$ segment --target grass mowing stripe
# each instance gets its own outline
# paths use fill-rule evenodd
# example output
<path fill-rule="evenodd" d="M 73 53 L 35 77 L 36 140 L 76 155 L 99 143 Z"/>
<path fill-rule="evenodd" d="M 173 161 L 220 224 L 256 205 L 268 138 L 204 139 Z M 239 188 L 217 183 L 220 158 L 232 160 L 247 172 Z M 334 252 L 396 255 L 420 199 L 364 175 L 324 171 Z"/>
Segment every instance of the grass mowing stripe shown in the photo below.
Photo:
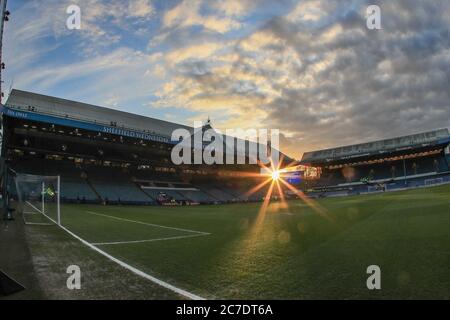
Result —
<path fill-rule="evenodd" d="M 139 224 L 156 227 L 181 231 L 192 233 L 207 235 L 211 234 L 210 233 L 199 231 L 187 229 L 172 227 L 154 224 L 128 219 L 118 217 L 94 212 L 92 211 L 86 211 L 87 213 L 99 216 L 101 216 L 105 217 L 122 221 L 134 223 Z"/>

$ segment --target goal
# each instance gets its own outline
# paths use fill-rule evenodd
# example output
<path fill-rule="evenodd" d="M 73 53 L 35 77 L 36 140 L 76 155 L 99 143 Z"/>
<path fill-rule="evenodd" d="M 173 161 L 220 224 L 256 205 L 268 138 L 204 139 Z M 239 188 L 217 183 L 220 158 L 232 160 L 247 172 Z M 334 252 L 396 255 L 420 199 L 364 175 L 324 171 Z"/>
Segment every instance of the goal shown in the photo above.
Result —
<path fill-rule="evenodd" d="M 16 209 L 18 213 L 22 215 L 25 224 L 46 225 L 50 225 L 54 224 L 61 225 L 60 206 L 60 176 L 46 176 L 26 174 L 16 173 L 15 178 L 15 182 L 17 197 L 17 202 Z"/>

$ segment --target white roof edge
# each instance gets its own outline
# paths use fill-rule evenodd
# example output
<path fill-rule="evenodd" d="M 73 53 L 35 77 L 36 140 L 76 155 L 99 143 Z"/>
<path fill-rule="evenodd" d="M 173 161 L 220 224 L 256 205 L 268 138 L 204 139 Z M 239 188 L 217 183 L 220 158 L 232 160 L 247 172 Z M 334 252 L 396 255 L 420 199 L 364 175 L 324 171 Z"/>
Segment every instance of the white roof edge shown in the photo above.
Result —
<path fill-rule="evenodd" d="M 152 131 L 158 134 L 166 135 L 170 136 L 172 131 L 179 128 L 187 129 L 192 132 L 193 128 L 189 126 L 149 117 L 96 105 L 66 99 L 15 89 L 13 89 L 4 106 L 19 107 L 27 108 L 29 106 L 35 107 L 38 112 L 40 111 L 57 116 L 63 116 L 68 115 L 72 118 L 84 121 L 111 122 L 116 122 L 118 127 L 124 126 L 130 128 L 134 128 L 140 130 Z"/>

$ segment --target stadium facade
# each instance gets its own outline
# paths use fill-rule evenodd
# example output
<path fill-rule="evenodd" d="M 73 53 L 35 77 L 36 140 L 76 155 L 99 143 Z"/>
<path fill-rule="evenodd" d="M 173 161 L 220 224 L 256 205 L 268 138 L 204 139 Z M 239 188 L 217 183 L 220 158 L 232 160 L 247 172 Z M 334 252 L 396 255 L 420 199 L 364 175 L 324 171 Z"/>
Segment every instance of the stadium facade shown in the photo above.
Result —
<path fill-rule="evenodd" d="M 171 141 L 172 132 L 177 129 L 184 129 L 193 134 L 200 129 L 116 110 L 19 90 L 12 90 L 6 103 L 2 108 L 2 124 L 3 134 L 2 157 L 5 161 L 3 167 L 3 176 L 8 174 L 8 168 L 15 172 L 53 176 L 61 175 L 61 200 L 66 202 L 148 204 L 182 204 L 219 203 L 241 201 L 261 201 L 265 194 L 264 188 L 247 197 L 246 193 L 259 179 L 260 167 L 247 161 L 245 165 L 212 165 L 192 164 L 174 165 L 171 160 L 171 151 L 178 141 Z M 248 151 L 254 142 L 246 140 L 244 144 L 244 150 L 240 150 L 236 139 L 234 151 L 225 149 L 224 153 L 232 152 L 234 157 L 240 156 L 248 157 Z M 200 130 L 212 129 L 209 120 Z M 254 173 L 252 178 L 243 178 L 244 173 Z M 11 184 L 6 177 L 4 187 Z M 285 161 L 293 161 L 286 156 Z"/>
<path fill-rule="evenodd" d="M 388 191 L 450 182 L 450 153 L 449 149 L 450 137 L 448 129 L 440 129 L 432 131 L 388 139 L 308 152 L 304 154 L 299 164 L 317 168 L 318 175 L 316 179 L 308 181 L 306 185 L 310 195 L 328 196 L 333 195 L 344 195 L 364 193 L 376 191 Z"/>

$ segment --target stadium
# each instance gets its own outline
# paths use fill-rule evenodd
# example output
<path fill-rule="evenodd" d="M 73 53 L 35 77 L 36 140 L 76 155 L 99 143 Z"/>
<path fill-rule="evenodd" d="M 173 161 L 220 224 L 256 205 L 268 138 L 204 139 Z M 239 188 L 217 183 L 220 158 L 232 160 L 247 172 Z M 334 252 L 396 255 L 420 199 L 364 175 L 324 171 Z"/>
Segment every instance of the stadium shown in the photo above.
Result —
<path fill-rule="evenodd" d="M 332 238 L 350 232 L 346 237 L 360 237 L 364 241 L 385 241 L 396 248 L 389 238 L 378 240 L 366 230 L 350 231 L 365 222 L 370 230 L 383 227 L 383 221 L 377 221 L 376 216 L 390 214 L 388 225 L 395 221 L 399 228 L 413 222 L 400 214 L 409 207 L 419 223 L 428 209 L 433 208 L 433 217 L 447 220 L 449 171 L 449 131 L 444 129 L 390 139 L 305 153 L 300 162 L 285 156 L 278 171 L 280 176 L 275 178 L 261 175 L 259 165 L 173 165 L 170 160 L 171 132 L 180 125 L 105 108 L 14 89 L 2 109 L 3 153 L 2 176 L 5 204 L 9 212 L 22 217 L 27 228 L 35 228 L 33 237 L 42 232 L 62 237 L 55 224 L 70 233 L 65 241 L 78 241 L 81 251 L 94 249 L 98 254 L 117 262 L 131 273 L 138 274 L 185 298 L 268 298 L 335 297 L 332 291 L 305 292 L 297 287 L 300 283 L 291 283 L 292 272 L 305 272 L 313 266 L 304 266 L 302 255 L 330 242 L 328 250 L 337 249 L 327 259 L 340 252 Z M 280 281 L 290 289 L 262 290 L 266 285 L 268 273 L 277 275 L 267 285 Z M 239 264 L 252 269 L 251 274 L 223 276 L 224 269 L 240 270 Z M 370 297 L 369 292 L 362 295 L 357 288 L 350 286 L 348 298 Z M 349 276 L 349 283 L 366 274 L 361 266 L 360 272 Z M 434 261 L 433 267 L 448 276 L 447 268 Z M 335 266 L 339 275 L 343 269 L 356 267 L 349 264 Z M 412 230 L 396 228 L 396 238 Z M 237 249 L 226 248 L 239 241 L 242 247 Z M 261 293 L 255 297 L 254 285 L 261 286 Z M 318 275 L 313 273 L 314 277 L 306 276 L 311 286 Z M 227 258 L 219 258 L 215 252 L 223 250 Z M 209 290 L 211 282 L 224 284 Z M 290 262 L 273 261 L 291 256 Z M 38 253 L 47 245 L 43 242 L 36 249 Z M 386 256 L 379 254 L 378 258 L 385 263 Z M 398 295 L 385 290 L 390 298 Z M 406 202 L 407 206 L 400 210 L 398 206 Z M 419 208 L 410 207 L 416 200 Z M 208 279 L 203 278 L 204 271 L 209 273 Z M 173 279 L 172 283 L 159 279 Z M 182 126 L 191 132 L 193 128 Z M 316 265 L 314 258 L 309 264 Z"/>
<path fill-rule="evenodd" d="M 331 135 L 334 119 L 344 114 L 344 120 L 337 121 L 342 130 L 352 121 L 360 121 L 346 113 L 348 101 L 338 101 L 340 94 L 330 82 L 340 83 L 355 104 L 364 97 L 351 83 L 332 78 L 334 73 L 321 74 L 325 66 L 345 67 L 348 61 L 365 54 L 350 54 L 331 63 L 322 63 L 320 55 L 305 53 L 288 71 L 303 72 L 316 63 L 317 74 L 309 74 L 296 83 L 298 74 L 281 75 L 281 82 L 269 85 L 263 80 L 260 89 L 270 87 L 271 99 L 247 82 L 261 77 L 276 78 L 284 65 L 297 58 L 290 49 L 281 60 L 246 63 L 258 53 L 245 53 L 245 48 L 264 47 L 261 53 L 271 52 L 293 37 L 287 36 L 281 42 L 273 39 L 292 30 L 296 20 L 291 15 L 272 21 L 251 42 L 241 38 L 230 56 L 221 56 L 221 61 L 206 61 L 210 48 L 202 45 L 214 33 L 201 34 L 201 53 L 189 46 L 187 52 L 164 52 L 150 56 L 122 49 L 119 56 L 120 64 L 109 57 L 57 69 L 69 60 L 70 54 L 59 60 L 55 75 L 46 63 L 33 74 L 29 65 L 20 70 L 19 86 L 10 81 L 11 88 L 3 100 L 2 71 L 6 66 L 0 61 L 0 194 L 2 203 L 2 228 L 0 229 L 0 300 L 383 300 L 450 299 L 450 134 L 445 113 L 437 107 L 449 108 L 443 94 L 424 92 L 413 112 L 402 112 L 412 119 L 424 108 L 426 98 L 439 97 L 436 109 L 425 124 L 425 116 L 419 117 L 424 123 L 400 120 L 401 113 L 395 113 L 408 88 L 401 82 L 402 95 L 390 92 L 386 96 L 395 96 L 395 106 L 389 105 L 389 100 L 375 99 L 377 105 L 369 104 L 389 117 L 400 118 L 392 124 L 392 133 L 369 128 L 366 118 L 342 144 L 344 134 Z M 162 91 L 145 97 L 144 103 L 157 97 L 168 105 L 175 86 L 177 93 L 191 93 L 209 108 L 216 101 L 240 101 L 246 124 L 258 122 L 258 111 L 265 109 L 267 117 L 280 120 L 286 132 L 301 132 L 288 151 L 271 139 L 262 142 L 251 137 L 230 136 L 215 128 L 215 117 L 223 121 L 221 109 L 198 126 L 189 126 L 189 116 L 198 113 L 182 112 L 174 106 L 165 110 L 164 118 L 157 107 L 148 108 L 145 117 L 130 103 L 128 111 L 104 100 L 104 90 L 123 96 L 122 86 L 134 102 L 140 88 L 125 84 L 139 68 L 138 80 L 148 85 L 162 74 L 168 76 L 169 65 L 179 83 L 164 83 Z M 172 150 L 183 141 L 173 136 L 181 128 L 190 137 L 213 134 L 199 144 L 190 144 L 187 152 L 195 158 L 195 154 L 209 149 L 212 144 L 220 144 L 222 153 L 211 152 L 222 161 L 206 164 L 205 162 L 174 163 Z M 90 20 L 87 27 L 97 26 L 79 38 L 69 39 L 79 46 L 73 47 L 58 39 L 67 39 L 64 31 L 54 37 L 35 37 L 51 43 L 36 51 L 45 53 L 68 47 L 77 53 L 98 55 L 80 49 L 87 37 L 107 33 Z M 139 23 L 152 11 L 136 10 L 127 15 L 107 16 L 106 23 L 127 22 L 127 29 L 139 28 L 138 43 L 146 29 Z M 215 15 L 201 20 L 203 2 L 175 12 L 180 15 L 192 7 L 199 10 L 172 28 L 186 28 L 192 33 L 203 29 L 198 24 L 186 25 L 195 19 L 213 28 Z M 370 89 L 377 93 L 388 91 L 387 73 L 401 72 L 383 61 L 372 68 L 385 73 L 376 75 Z M 349 46 L 356 42 L 337 37 L 333 41 L 337 29 L 356 28 L 357 19 L 340 23 L 320 38 L 323 43 L 332 40 L 333 49 L 340 40 Z M 189 36 L 187 30 L 172 39 L 168 34 L 172 29 L 164 24 L 162 34 L 151 35 L 163 43 L 163 50 Z M 203 70 L 211 64 L 228 76 L 238 74 L 245 80 L 220 77 L 216 83 L 212 73 Z M 105 86 L 109 61 L 114 69 L 114 79 L 120 78 L 120 87 Z M 146 70 L 140 63 L 172 58 L 172 63 Z M 85 74 L 93 75 L 102 98 L 88 99 L 92 84 Z M 2 44 L 3 22 L 9 21 L 6 1 L 1 1 L 0 45 Z M 305 88 L 315 82 L 322 82 L 328 91 L 325 93 Z M 341 69 L 337 71 L 346 81 L 361 79 Z M 310 138 L 311 151 L 302 152 L 303 136 Z M 263 152 L 269 163 L 256 160 L 251 151 Z M 430 77 L 439 89 L 447 75 Z M 271 103 L 281 103 L 275 113 L 269 113 Z M 41 6 L 24 6 L 17 9 L 41 10 Z M 246 74 L 256 64 L 258 76 Z M 265 38 L 264 32 L 274 27 L 276 32 Z M 158 42 L 145 49 L 158 51 Z M 309 105 L 297 113 L 304 99 Z M 428 59 L 443 69 L 436 61 L 441 55 Z M 355 12 L 338 19 L 355 18 Z M 235 97 L 242 95 L 251 107 Z M 73 66 L 90 70 L 78 73 Z M 157 7 L 158 10 L 169 10 L 166 4 Z M 223 66 L 231 60 L 234 69 Z M 82 98 L 70 91 L 86 93 Z M 116 30 L 122 27 L 117 24 L 107 30 Z M 275 66 L 277 73 L 264 68 Z M 292 122 L 296 127 L 306 127 L 292 131 Z M 161 19 L 168 24 L 177 20 Z M 386 54 L 369 55 L 374 59 Z M 227 24 L 221 24 L 221 36 Z M 223 87 L 229 89 L 228 95 L 222 92 Z M 301 156 L 291 155 L 301 149 Z M 17 59 L 17 65 L 28 59 Z M 209 100 L 204 96 L 218 94 Z"/>
<path fill-rule="evenodd" d="M 3 110 L 4 120 L 4 148 L 5 160 L 15 172 L 47 176 L 61 176 L 61 202 L 145 205 L 164 204 L 207 204 L 262 200 L 265 194 L 262 190 L 246 196 L 247 187 L 258 180 L 259 165 L 244 165 L 226 166 L 227 170 L 220 170 L 220 165 L 173 165 L 171 159 L 171 150 L 178 141 L 171 141 L 171 134 L 175 129 L 184 128 L 194 134 L 194 128 L 114 110 L 21 91 L 13 90 Z M 255 176 L 242 178 L 241 171 Z M 200 130 L 212 127 L 207 122 Z M 284 161 L 293 161 L 287 157 L 283 157 Z M 240 154 L 236 147 L 233 153 Z"/>
<path fill-rule="evenodd" d="M 450 152 L 448 146 L 450 142 L 448 129 L 441 129 L 428 132 L 384 140 L 305 153 L 300 163 L 309 166 L 319 168 L 320 179 L 314 181 L 314 187 L 311 192 L 317 196 L 326 195 L 348 195 L 380 191 L 400 190 L 415 187 L 420 187 L 448 182 Z"/>

